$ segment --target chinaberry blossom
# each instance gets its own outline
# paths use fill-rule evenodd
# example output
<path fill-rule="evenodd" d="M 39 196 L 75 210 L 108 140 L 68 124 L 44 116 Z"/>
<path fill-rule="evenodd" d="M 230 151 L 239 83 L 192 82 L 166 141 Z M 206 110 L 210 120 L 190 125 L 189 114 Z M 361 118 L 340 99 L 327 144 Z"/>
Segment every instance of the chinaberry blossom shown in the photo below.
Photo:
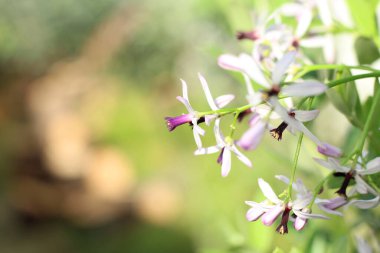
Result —
<path fill-rule="evenodd" d="M 224 178 L 229 174 L 231 167 L 231 153 L 234 153 L 240 161 L 242 161 L 247 167 L 252 167 L 252 164 L 250 160 L 238 150 L 231 137 L 227 136 L 226 138 L 222 133 L 220 127 L 220 119 L 216 119 L 214 125 L 214 132 L 217 144 L 217 145 L 205 148 L 200 148 L 195 151 L 195 155 L 211 154 L 213 153 L 220 152 L 217 161 L 222 167 L 221 173 Z"/>
<path fill-rule="evenodd" d="M 317 214 L 312 214 L 310 209 L 308 207 L 312 199 L 312 195 L 307 192 L 307 191 L 297 195 L 297 199 L 293 201 L 289 201 L 281 200 L 273 190 L 269 184 L 260 178 L 258 181 L 259 186 L 266 199 L 260 203 L 252 201 L 246 201 L 245 203 L 251 207 L 247 212 L 246 217 L 248 221 L 255 221 L 261 218 L 264 225 L 271 226 L 281 214 L 281 220 L 276 230 L 278 233 L 283 234 L 288 233 L 288 221 L 294 221 L 294 226 L 297 231 L 303 229 L 306 224 L 308 219 L 313 218 L 328 219 L 325 216 Z M 283 181 L 289 180 L 283 176 L 278 176 L 277 178 Z M 298 185 L 300 191 L 304 191 L 304 189 Z M 293 188 L 297 189 L 297 186 L 293 185 Z M 300 184 L 299 180 L 297 184 Z"/>
<path fill-rule="evenodd" d="M 211 115 L 201 116 L 198 112 L 193 109 L 189 101 L 188 94 L 188 89 L 187 85 L 185 81 L 181 79 L 182 87 L 182 96 L 177 96 L 177 100 L 184 104 L 189 113 L 178 116 L 174 117 L 167 117 L 165 118 L 169 131 L 173 131 L 177 127 L 184 124 L 188 123 L 192 125 L 193 129 L 193 133 L 196 144 L 198 148 L 202 147 L 202 144 L 200 136 L 205 134 L 205 132 L 198 124 L 198 123 L 206 121 L 207 124 L 211 119 L 215 118 L 215 115 Z M 212 110 L 216 110 L 221 108 L 227 105 L 235 96 L 229 94 L 225 95 L 219 97 L 214 100 L 211 94 L 206 81 L 204 77 L 200 74 L 198 74 L 204 92 L 209 105 Z"/>

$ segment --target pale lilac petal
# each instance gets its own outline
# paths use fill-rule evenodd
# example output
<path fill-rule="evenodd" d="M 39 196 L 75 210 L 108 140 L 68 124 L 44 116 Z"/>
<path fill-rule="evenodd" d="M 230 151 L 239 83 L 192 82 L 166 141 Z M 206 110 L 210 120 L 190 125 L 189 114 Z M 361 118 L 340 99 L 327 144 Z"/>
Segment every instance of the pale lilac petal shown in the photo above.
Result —
<path fill-rule="evenodd" d="M 279 85 L 285 73 L 289 67 L 294 61 L 297 53 L 296 51 L 292 51 L 287 53 L 276 63 L 276 64 L 274 69 L 272 73 L 272 80 L 274 84 Z"/>
<path fill-rule="evenodd" d="M 285 184 L 289 184 L 290 182 L 289 178 L 283 175 L 275 175 L 275 178 L 285 183 Z"/>
<path fill-rule="evenodd" d="M 298 231 L 302 230 L 305 226 L 307 222 L 307 219 L 299 217 L 300 216 L 297 216 L 294 223 L 294 228 Z"/>
<path fill-rule="evenodd" d="M 184 103 L 184 105 L 188 111 L 188 112 L 192 113 L 190 112 L 194 112 L 194 111 L 189 102 L 189 101 L 184 98 L 180 96 L 178 96 L 176 97 L 178 101 L 180 101 L 183 105 Z"/>
<path fill-rule="evenodd" d="M 336 211 L 336 209 L 347 204 L 347 200 L 343 197 L 337 197 L 337 198 L 325 200 L 326 199 L 319 199 L 317 198 L 315 202 L 321 210 L 331 214 L 342 216 L 342 213 L 338 211 Z"/>
<path fill-rule="evenodd" d="M 321 48 L 325 46 L 325 43 L 327 43 L 326 38 L 325 36 L 313 36 L 315 37 L 306 38 L 302 38 L 304 39 L 300 40 L 300 44 L 302 47 L 309 48 Z"/>
<path fill-rule="evenodd" d="M 311 201 L 313 196 L 311 195 L 308 196 L 301 199 L 296 199 L 293 203 L 293 209 L 300 210 L 306 207 Z"/>
<path fill-rule="evenodd" d="M 246 204 L 252 207 L 255 207 L 261 209 L 266 212 L 267 211 L 272 208 L 273 208 L 274 205 L 272 204 L 268 204 L 269 201 L 267 200 L 265 200 L 259 203 L 252 201 L 245 201 Z"/>
<path fill-rule="evenodd" d="M 361 175 L 365 175 L 374 174 L 380 172 L 380 157 L 376 157 L 376 158 L 368 162 L 366 166 L 366 170 L 361 171 L 360 173 Z"/>
<path fill-rule="evenodd" d="M 182 96 L 185 100 L 189 101 L 188 95 L 188 91 L 187 84 L 183 79 L 180 79 L 180 80 L 182 84 L 182 91 L 183 95 Z"/>
<path fill-rule="evenodd" d="M 199 73 L 198 72 L 198 76 L 202 85 L 203 90 L 205 94 L 207 101 L 209 105 L 212 110 L 216 110 L 219 109 L 216 105 L 209 89 L 206 79 Z"/>
<path fill-rule="evenodd" d="M 327 143 L 323 143 L 323 144 L 318 146 L 317 148 L 319 153 L 320 153 L 327 156 L 334 157 L 338 158 L 342 156 L 342 152 L 339 148 L 334 146 Z"/>
<path fill-rule="evenodd" d="M 358 252 L 359 253 L 373 253 L 371 246 L 367 243 L 364 239 L 357 236 L 354 237 L 356 237 L 356 241 Z"/>
<path fill-rule="evenodd" d="M 294 210 L 294 212 L 297 216 L 298 217 L 305 219 L 330 219 L 326 216 L 321 214 L 315 214 L 307 212 L 296 210 Z"/>
<path fill-rule="evenodd" d="M 259 66 L 253 58 L 252 56 L 245 54 L 241 54 L 239 57 L 240 60 L 245 73 L 253 80 L 262 86 L 266 88 L 270 88 L 270 84 L 268 82 Z"/>
<path fill-rule="evenodd" d="M 205 134 L 205 130 L 201 128 L 201 127 L 197 125 L 197 119 L 193 119 L 192 123 L 193 125 L 193 130 L 195 131 L 200 135 L 204 136 Z"/>
<path fill-rule="evenodd" d="M 211 121 L 219 117 L 217 116 L 219 115 L 206 115 L 204 116 L 205 118 L 205 123 L 208 127 L 210 125 Z"/>
<path fill-rule="evenodd" d="M 266 124 L 260 120 L 259 121 L 248 129 L 243 135 L 237 143 L 237 145 L 238 145 L 245 150 L 252 150 L 256 149 L 259 144 L 260 143 L 263 136 L 266 128 Z"/>
<path fill-rule="evenodd" d="M 355 187 L 358 192 L 362 194 L 365 194 L 369 192 L 375 195 L 379 194 L 369 185 L 362 179 L 360 175 L 355 175 L 356 187 Z"/>
<path fill-rule="evenodd" d="M 248 75 L 244 73 L 243 72 L 243 76 L 246 84 L 247 90 L 248 95 L 254 95 L 255 93 L 254 88 L 253 90 L 253 86 Z"/>
<path fill-rule="evenodd" d="M 255 221 L 259 219 L 264 213 L 264 211 L 262 209 L 254 207 L 253 207 L 249 209 L 246 214 L 246 219 L 249 221 Z"/>
<path fill-rule="evenodd" d="M 229 173 L 231 168 L 231 153 L 230 149 L 226 147 L 223 152 L 222 159 L 222 172 L 221 170 L 222 177 L 226 177 Z"/>
<path fill-rule="evenodd" d="M 235 153 L 238 159 L 247 166 L 250 167 L 252 167 L 252 164 L 250 160 L 243 154 L 233 145 L 231 148 L 231 151 Z"/>
<path fill-rule="evenodd" d="M 262 216 L 262 220 L 263 224 L 267 226 L 271 226 L 275 221 L 279 215 L 283 212 L 284 208 L 282 207 L 284 206 L 278 205 L 268 211 Z"/>
<path fill-rule="evenodd" d="M 220 147 L 218 146 L 212 146 L 210 147 L 197 149 L 194 153 L 194 155 L 198 155 L 211 154 L 218 152 L 220 149 Z"/>
<path fill-rule="evenodd" d="M 198 149 L 202 148 L 202 144 L 201 139 L 199 133 L 195 130 L 197 129 L 193 128 L 193 133 L 194 139 L 196 143 Z"/>
<path fill-rule="evenodd" d="M 300 110 L 296 110 L 292 112 L 296 115 L 295 116 L 296 120 L 303 122 L 307 122 L 315 119 L 319 114 L 319 110 L 312 110 L 308 111 Z"/>
<path fill-rule="evenodd" d="M 302 38 L 308 29 L 311 23 L 313 16 L 310 9 L 307 9 L 305 8 L 302 13 L 300 17 L 298 19 L 298 25 L 296 30 L 296 34 L 297 38 Z"/>
<path fill-rule="evenodd" d="M 215 102 L 215 103 L 218 108 L 222 108 L 229 104 L 235 97 L 234 95 L 230 94 L 225 94 L 227 95 L 223 95 L 216 98 L 214 102 Z"/>
<path fill-rule="evenodd" d="M 349 205 L 353 205 L 359 208 L 363 209 L 367 209 L 376 207 L 379 203 L 379 196 L 376 197 L 372 199 L 366 200 L 352 200 L 347 204 Z"/>
<path fill-rule="evenodd" d="M 296 83 L 290 84 L 282 88 L 282 94 L 288 96 L 303 97 L 320 95 L 326 91 L 328 87 L 324 84 L 318 81 L 314 80 L 307 80 L 300 83 Z"/>
<path fill-rule="evenodd" d="M 238 71 L 243 71 L 243 70 L 241 62 L 239 58 L 233 55 L 229 54 L 222 54 L 218 59 L 218 64 L 221 68 L 229 70 Z"/>
<path fill-rule="evenodd" d="M 260 178 L 259 177 L 258 182 L 259 186 L 261 190 L 265 197 L 273 203 L 277 204 L 281 202 L 278 198 L 277 196 L 271 187 L 267 182 Z"/>
<path fill-rule="evenodd" d="M 214 132 L 217 144 L 220 146 L 225 146 L 224 139 L 224 138 L 220 130 L 220 120 L 222 119 L 218 118 L 215 120 L 214 127 Z"/>
<path fill-rule="evenodd" d="M 318 158 L 314 158 L 315 161 L 322 166 L 333 171 L 345 173 L 347 173 L 350 169 L 346 167 L 342 166 L 338 166 L 330 160 L 326 160 Z"/>
<path fill-rule="evenodd" d="M 246 97 L 248 101 L 251 106 L 255 106 L 259 104 L 264 100 L 262 100 L 263 96 L 262 98 L 262 93 L 260 92 L 259 92 L 252 94 L 248 94 L 247 97 Z"/>

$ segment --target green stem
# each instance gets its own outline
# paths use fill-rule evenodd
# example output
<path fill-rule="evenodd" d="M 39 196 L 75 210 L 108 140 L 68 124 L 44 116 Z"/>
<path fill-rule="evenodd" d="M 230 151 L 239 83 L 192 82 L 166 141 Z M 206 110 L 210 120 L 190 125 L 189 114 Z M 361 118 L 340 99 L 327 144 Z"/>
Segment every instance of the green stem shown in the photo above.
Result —
<path fill-rule="evenodd" d="M 310 72 L 321 70 L 325 70 L 338 69 L 342 70 L 345 69 L 357 69 L 371 71 L 377 71 L 377 70 L 367 66 L 351 66 L 347 65 L 331 64 L 324 64 L 322 65 L 316 65 L 304 66 L 299 73 L 295 76 L 294 80 L 296 80 L 300 78 L 306 74 Z"/>
<path fill-rule="evenodd" d="M 312 200 L 308 206 L 309 209 L 311 209 L 311 208 L 314 203 L 317 196 L 321 191 L 322 190 L 324 185 L 328 180 L 328 179 L 332 177 L 333 173 L 331 173 L 323 179 L 315 188 L 313 193 L 313 197 Z"/>
<path fill-rule="evenodd" d="M 357 154 L 361 154 L 366 140 L 368 136 L 368 133 L 369 131 L 375 115 L 374 115 L 376 108 L 378 105 L 380 101 L 380 89 L 378 89 L 374 95 L 372 102 L 372 104 L 365 123 L 360 141 L 359 141 L 357 146 L 356 149 L 355 148 Z"/>
<path fill-rule="evenodd" d="M 290 201 L 292 193 L 292 188 L 295 177 L 298 161 L 299 156 L 301 148 L 303 137 L 303 133 L 300 133 L 300 137 L 299 135 L 296 151 L 295 153 L 294 160 L 292 170 L 292 172 L 288 188 L 288 197 Z"/>
<path fill-rule="evenodd" d="M 375 72 L 365 74 L 355 75 L 348 77 L 337 80 L 332 81 L 328 83 L 327 84 L 328 87 L 331 88 L 341 84 L 347 83 L 353 81 L 360 79 L 375 77 L 380 77 L 380 71 L 373 71 Z"/>

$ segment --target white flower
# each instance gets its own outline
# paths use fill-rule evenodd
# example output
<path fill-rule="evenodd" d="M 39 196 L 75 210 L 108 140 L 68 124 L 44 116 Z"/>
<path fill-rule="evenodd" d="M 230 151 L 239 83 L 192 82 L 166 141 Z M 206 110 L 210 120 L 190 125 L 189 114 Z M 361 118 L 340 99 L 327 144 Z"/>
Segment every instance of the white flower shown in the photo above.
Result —
<path fill-rule="evenodd" d="M 202 128 L 198 126 L 198 122 L 201 118 L 198 112 L 193 109 L 189 101 L 188 94 L 188 89 L 187 85 L 185 81 L 181 79 L 182 87 L 182 96 L 177 96 L 177 100 L 184 104 L 188 112 L 189 113 L 174 117 L 165 117 L 169 131 L 173 131 L 177 126 L 189 123 L 193 126 L 193 133 L 196 144 L 198 148 L 202 148 L 202 144 L 200 136 L 205 134 L 205 132 Z M 217 110 L 225 106 L 234 99 L 233 95 L 229 94 L 218 97 L 214 100 L 211 94 L 206 81 L 204 77 L 200 74 L 198 74 L 204 92 L 209 105 L 212 110 Z M 208 123 L 217 116 L 213 115 L 206 115 L 204 119 L 207 125 Z"/>
<path fill-rule="evenodd" d="M 231 153 L 234 153 L 240 161 L 242 161 L 247 167 L 252 167 L 252 164 L 250 160 L 238 150 L 234 143 L 232 139 L 228 137 L 224 137 L 220 129 L 220 118 L 215 120 L 214 130 L 216 141 L 217 141 L 217 145 L 206 148 L 200 148 L 196 150 L 194 154 L 196 155 L 211 154 L 220 151 L 220 154 L 217 161 L 222 164 L 222 168 L 221 173 L 224 178 L 229 174 L 231 167 Z"/>

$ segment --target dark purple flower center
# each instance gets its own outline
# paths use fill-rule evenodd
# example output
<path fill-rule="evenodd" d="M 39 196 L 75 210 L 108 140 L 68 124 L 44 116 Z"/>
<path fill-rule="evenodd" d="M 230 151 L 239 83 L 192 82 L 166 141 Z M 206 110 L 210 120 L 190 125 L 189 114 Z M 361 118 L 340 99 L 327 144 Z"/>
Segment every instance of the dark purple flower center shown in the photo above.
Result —
<path fill-rule="evenodd" d="M 238 122 L 241 122 L 244 118 L 252 113 L 252 111 L 250 107 L 249 109 L 248 109 L 244 111 L 239 114 L 237 120 L 238 118 Z"/>
<path fill-rule="evenodd" d="M 284 120 L 277 128 L 270 130 L 270 132 L 272 136 L 273 137 L 279 141 L 282 139 L 282 135 L 284 131 L 287 127 L 288 125 Z"/>
<path fill-rule="evenodd" d="M 342 176 L 341 174 L 345 175 L 344 176 L 344 180 L 341 186 L 336 192 L 338 194 L 347 198 L 346 191 L 351 179 L 354 179 L 354 174 L 355 174 L 353 170 L 352 170 L 347 173 L 341 173 L 340 175 L 338 171 L 338 173 L 334 173 L 334 176 Z"/>
<path fill-rule="evenodd" d="M 224 149 L 225 149 L 224 146 L 221 150 L 221 151 L 217 159 L 217 163 L 222 164 Z"/>
<path fill-rule="evenodd" d="M 285 208 L 284 213 L 283 211 L 281 222 L 279 226 L 277 227 L 276 231 L 283 235 L 283 234 L 288 233 L 288 229 L 287 224 L 289 219 L 289 215 L 291 210 L 288 205 Z"/>
<path fill-rule="evenodd" d="M 246 32 L 238 31 L 236 34 L 236 38 L 239 40 L 245 40 L 245 39 L 254 41 L 258 39 L 259 38 L 259 34 L 258 36 L 257 32 L 253 31 Z"/>

